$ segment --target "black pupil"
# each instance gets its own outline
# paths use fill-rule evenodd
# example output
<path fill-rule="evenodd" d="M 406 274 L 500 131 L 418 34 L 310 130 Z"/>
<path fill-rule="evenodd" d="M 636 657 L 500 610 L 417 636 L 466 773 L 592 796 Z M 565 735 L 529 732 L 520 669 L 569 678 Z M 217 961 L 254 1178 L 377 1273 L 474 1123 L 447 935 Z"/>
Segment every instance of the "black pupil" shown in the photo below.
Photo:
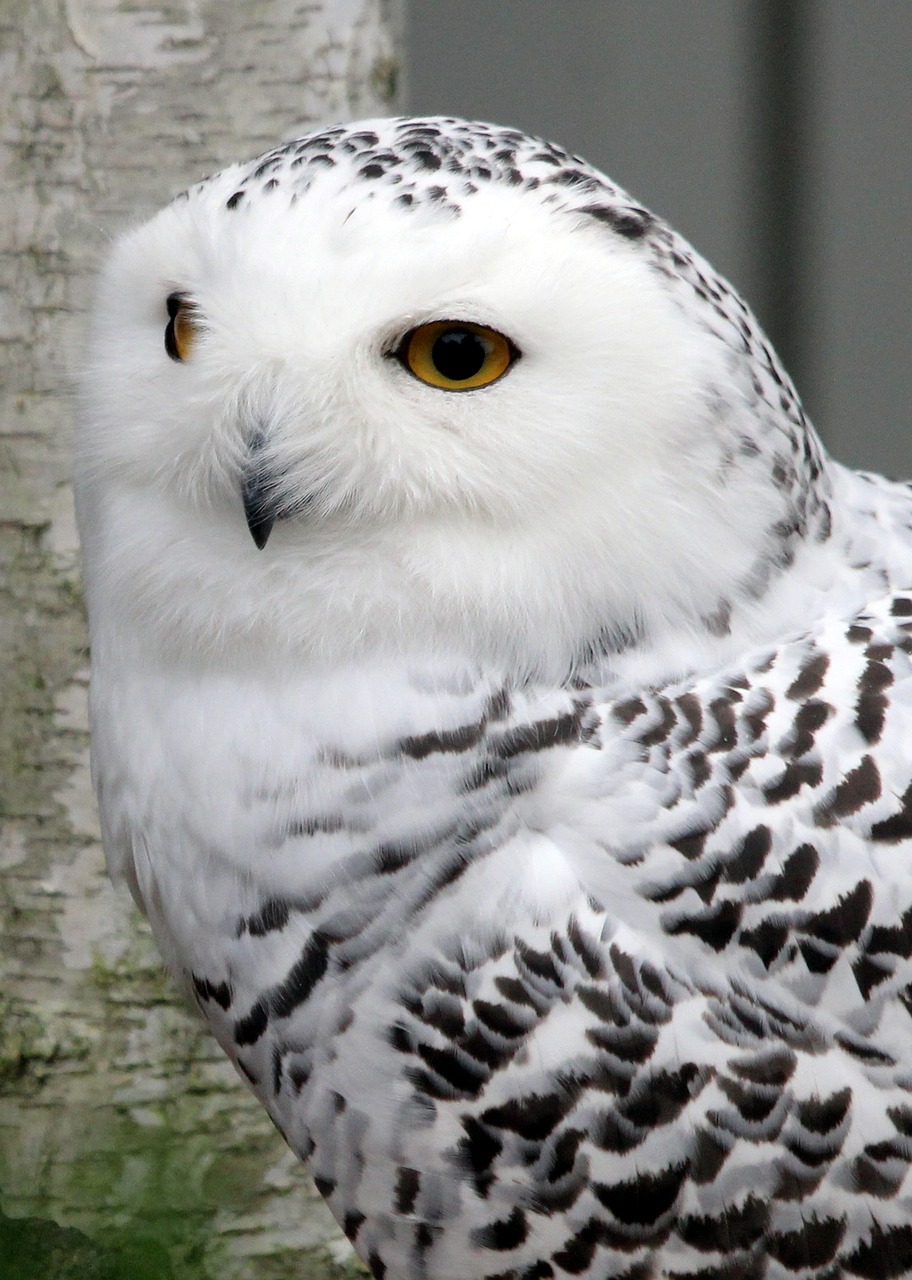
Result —
<path fill-rule="evenodd" d="M 440 334 L 433 343 L 431 356 L 434 367 L 445 378 L 454 382 L 464 381 L 473 377 L 482 369 L 488 353 L 487 348 L 481 337 L 470 330 L 461 328 L 453 328 Z"/>

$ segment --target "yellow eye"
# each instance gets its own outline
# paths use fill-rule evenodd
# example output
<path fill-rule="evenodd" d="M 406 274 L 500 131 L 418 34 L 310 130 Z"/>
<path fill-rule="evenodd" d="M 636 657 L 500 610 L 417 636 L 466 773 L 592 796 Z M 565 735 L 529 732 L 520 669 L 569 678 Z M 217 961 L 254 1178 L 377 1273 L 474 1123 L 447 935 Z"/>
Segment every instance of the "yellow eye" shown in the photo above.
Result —
<path fill-rule="evenodd" d="M 173 293 L 165 300 L 169 319 L 165 330 L 164 341 L 166 352 L 172 360 L 183 362 L 189 359 L 192 354 L 199 331 L 199 311 L 195 303 L 185 295 L 178 293 Z"/>
<path fill-rule="evenodd" d="M 469 390 L 488 386 L 504 375 L 519 353 L 509 340 L 496 331 L 485 326 L 465 321 L 443 320 L 420 325 L 405 336 L 397 354 L 404 364 L 419 380 L 433 387 L 453 391 Z"/>

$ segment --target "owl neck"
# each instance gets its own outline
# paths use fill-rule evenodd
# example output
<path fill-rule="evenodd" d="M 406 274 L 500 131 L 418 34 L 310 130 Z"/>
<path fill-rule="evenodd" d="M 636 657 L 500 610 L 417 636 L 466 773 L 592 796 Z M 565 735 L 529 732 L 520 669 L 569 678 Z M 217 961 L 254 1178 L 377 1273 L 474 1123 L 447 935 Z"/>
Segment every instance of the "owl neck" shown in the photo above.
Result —
<path fill-rule="evenodd" d="M 602 500 L 585 510 L 549 513 L 506 528 L 470 518 L 358 530 L 291 521 L 278 523 L 266 548 L 256 549 L 232 506 L 221 513 L 171 510 L 165 497 L 145 516 L 139 539 L 134 503 L 111 504 L 99 534 L 105 545 L 89 559 L 105 566 L 88 581 L 96 660 L 128 663 L 253 680 L 331 671 L 359 662 L 373 668 L 474 665 L 515 683 L 569 684 L 587 680 L 604 685 L 616 677 L 656 683 L 718 664 L 815 616 L 813 596 L 831 590 L 845 569 L 847 539 L 844 504 L 832 498 L 832 479 L 812 447 L 804 466 L 818 469 L 805 487 L 790 473 L 788 498 L 746 514 L 741 522 L 700 506 L 691 494 L 686 521 L 660 511 L 636 524 Z M 147 530 L 161 530 L 160 542 L 145 536 Z"/>

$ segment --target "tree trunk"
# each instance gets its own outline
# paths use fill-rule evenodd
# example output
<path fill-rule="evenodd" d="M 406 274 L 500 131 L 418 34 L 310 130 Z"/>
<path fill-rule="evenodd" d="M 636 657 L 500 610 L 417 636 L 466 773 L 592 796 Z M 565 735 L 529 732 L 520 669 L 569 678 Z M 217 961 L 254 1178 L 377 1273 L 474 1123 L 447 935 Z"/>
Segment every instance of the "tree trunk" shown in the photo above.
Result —
<path fill-rule="evenodd" d="M 163 972 L 144 922 L 105 876 L 87 764 L 86 653 L 69 482 L 71 425 L 92 275 L 109 237 L 203 175 L 326 121 L 396 111 L 401 0 L 259 0 L 241 4 L 180 0 L 144 7 L 140 0 L 7 0 L 0 22 L 0 152 L 0 335 L 3 365 L 0 417 L 0 649 L 3 654 L 0 754 L 0 1276 L 116 1275 L 264 1280 L 326 1275 L 345 1263 L 347 1247 L 300 1168 L 193 1015 L 180 1006 Z"/>

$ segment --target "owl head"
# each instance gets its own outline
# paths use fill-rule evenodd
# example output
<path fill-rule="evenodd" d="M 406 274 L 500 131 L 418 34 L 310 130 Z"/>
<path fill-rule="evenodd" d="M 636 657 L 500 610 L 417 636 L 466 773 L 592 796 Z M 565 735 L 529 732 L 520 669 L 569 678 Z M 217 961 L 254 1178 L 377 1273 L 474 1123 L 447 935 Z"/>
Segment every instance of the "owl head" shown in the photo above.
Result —
<path fill-rule="evenodd" d="M 324 130 L 206 179 L 118 241 L 103 270 L 91 328 L 77 461 L 77 491 L 91 615 L 106 617 L 106 637 L 127 637 L 173 659 L 335 661 L 367 652 L 452 651 L 530 671 L 567 672 L 586 655 L 615 652 L 677 630 L 712 631 L 735 600 L 761 597 L 807 531 L 824 462 L 789 383 L 742 300 L 672 231 L 584 161 L 517 131 L 441 118 L 375 120 Z"/>

